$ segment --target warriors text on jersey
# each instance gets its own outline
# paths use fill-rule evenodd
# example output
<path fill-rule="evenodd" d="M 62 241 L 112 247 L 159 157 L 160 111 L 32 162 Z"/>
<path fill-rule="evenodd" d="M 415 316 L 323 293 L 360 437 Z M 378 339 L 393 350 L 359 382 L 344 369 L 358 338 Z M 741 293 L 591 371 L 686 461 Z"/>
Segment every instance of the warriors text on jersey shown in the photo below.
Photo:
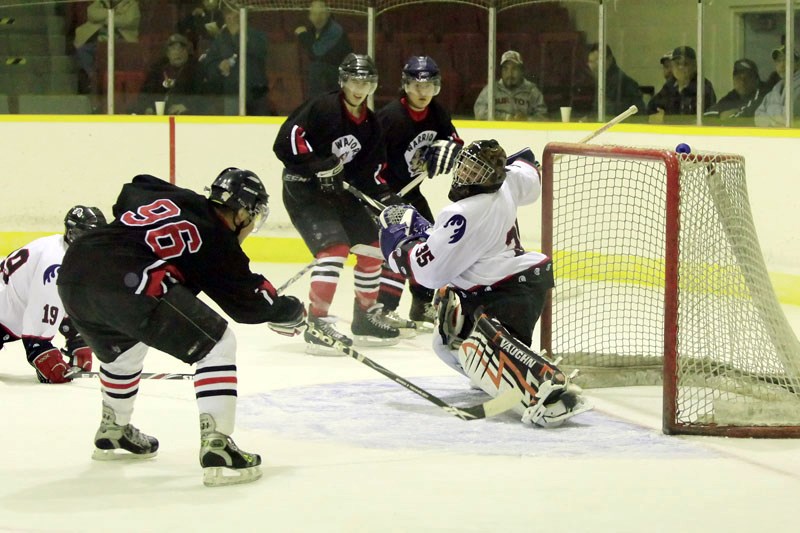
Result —
<path fill-rule="evenodd" d="M 180 283 L 192 290 L 204 292 L 238 323 L 262 323 L 285 317 L 287 313 L 282 309 L 274 288 L 264 277 L 250 271 L 248 258 L 241 248 L 236 235 L 217 213 L 208 199 L 190 190 L 181 188 L 149 175 L 140 175 L 124 186 L 113 208 L 114 222 L 83 235 L 70 246 L 64 258 L 59 285 L 83 285 L 90 279 L 93 289 L 105 291 L 121 291 L 157 297 L 163 295 L 171 284 Z"/>
<path fill-rule="evenodd" d="M 450 115 L 435 99 L 422 111 L 415 111 L 409 108 L 403 97 L 389 103 L 377 113 L 385 138 L 388 168 L 385 177 L 391 188 L 396 191 L 400 190 L 413 179 L 410 173 L 412 158 L 418 149 L 428 146 L 435 140 L 446 140 L 462 142 L 453 126 Z"/>
<path fill-rule="evenodd" d="M 433 289 L 448 284 L 466 290 L 492 285 L 518 272 L 549 261 L 548 257 L 538 252 L 527 252 L 521 247 L 516 220 L 517 206 L 534 203 L 541 193 L 540 177 L 535 167 L 523 160 L 518 160 L 506 167 L 507 175 L 505 181 L 497 192 L 479 194 L 463 199 L 448 206 L 439 214 L 427 240 L 416 245 L 409 251 L 409 262 L 412 276 L 420 284 Z"/>
<path fill-rule="evenodd" d="M 332 155 L 337 156 L 344 165 L 344 180 L 370 196 L 377 197 L 387 189 L 382 173 L 385 162 L 385 153 L 380 126 L 374 113 L 364 105 L 361 116 L 355 117 L 348 112 L 341 100 L 342 96 L 339 92 L 331 92 L 308 101 L 295 110 L 282 125 L 273 146 L 274 152 L 284 165 L 291 178 L 285 176 L 284 180 L 311 181 L 317 171 L 323 169 L 324 160 Z"/>
<path fill-rule="evenodd" d="M 53 235 L 35 240 L 10 254 L 0 264 L 0 335 L 10 335 L 16 338 L 25 338 L 49 340 L 54 337 L 64 316 L 63 310 L 56 286 L 56 282 L 67 246 L 62 235 Z"/>

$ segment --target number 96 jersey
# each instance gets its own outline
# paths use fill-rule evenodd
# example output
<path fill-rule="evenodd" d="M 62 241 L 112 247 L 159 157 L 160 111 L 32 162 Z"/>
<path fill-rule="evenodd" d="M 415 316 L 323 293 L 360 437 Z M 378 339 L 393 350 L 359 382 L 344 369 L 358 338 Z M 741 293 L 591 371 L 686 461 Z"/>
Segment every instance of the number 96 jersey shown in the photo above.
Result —
<path fill-rule="evenodd" d="M 24 337 L 46 340 L 51 340 L 55 335 L 64 315 L 56 284 L 66 246 L 63 235 L 58 234 L 37 239 L 8 255 L 0 264 L 0 335 L 12 335 L 16 338 Z"/>

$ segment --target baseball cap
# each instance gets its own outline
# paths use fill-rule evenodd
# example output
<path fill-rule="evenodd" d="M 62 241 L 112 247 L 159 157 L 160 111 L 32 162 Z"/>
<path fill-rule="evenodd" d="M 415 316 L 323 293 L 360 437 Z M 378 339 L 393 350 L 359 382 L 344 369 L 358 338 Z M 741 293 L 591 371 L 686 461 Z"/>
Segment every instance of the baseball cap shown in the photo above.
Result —
<path fill-rule="evenodd" d="M 749 73 L 754 75 L 757 77 L 759 76 L 758 71 L 757 65 L 750 59 L 743 58 L 735 61 L 733 68 L 733 74 Z"/>
<path fill-rule="evenodd" d="M 188 38 L 181 34 L 172 34 L 167 41 L 167 47 L 171 46 L 174 44 L 180 44 L 189 49 L 190 45 Z"/>
<path fill-rule="evenodd" d="M 688 59 L 696 60 L 696 53 L 694 49 L 688 46 L 679 46 L 674 49 L 671 54 L 671 58 L 674 60 L 680 57 L 684 57 Z"/>
<path fill-rule="evenodd" d="M 660 64 L 662 64 L 662 65 L 667 61 L 671 61 L 672 59 L 672 53 L 673 52 L 669 51 L 667 52 L 661 56 L 660 60 Z"/>
<path fill-rule="evenodd" d="M 501 65 L 507 61 L 510 61 L 522 65 L 523 63 L 521 56 L 517 51 L 512 50 L 508 50 L 502 54 L 500 65 Z"/>
<path fill-rule="evenodd" d="M 773 49 L 771 56 L 773 60 L 776 60 L 780 54 L 781 56 L 785 55 L 785 45 L 780 46 L 780 47 Z M 800 60 L 800 56 L 795 50 L 794 55 L 795 61 Z"/>

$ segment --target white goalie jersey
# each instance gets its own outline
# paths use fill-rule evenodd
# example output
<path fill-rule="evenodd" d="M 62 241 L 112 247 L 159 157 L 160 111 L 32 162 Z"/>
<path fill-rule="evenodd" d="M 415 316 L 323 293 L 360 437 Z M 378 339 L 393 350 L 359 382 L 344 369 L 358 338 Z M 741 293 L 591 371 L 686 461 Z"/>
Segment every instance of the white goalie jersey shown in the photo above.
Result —
<path fill-rule="evenodd" d="M 497 192 L 489 194 L 479 194 L 463 199 L 448 206 L 438 215 L 427 240 L 416 245 L 410 253 L 412 274 L 418 283 L 429 288 L 438 288 L 448 284 L 466 290 L 494 284 L 516 273 L 546 261 L 548 257 L 535 251 L 526 252 L 521 246 L 516 221 L 517 206 L 534 203 L 541 194 L 541 180 L 537 169 L 525 161 L 519 160 L 506 167 L 507 174 L 504 182 Z"/>
<path fill-rule="evenodd" d="M 55 336 L 64 317 L 64 313 L 56 285 L 57 276 L 67 247 L 62 234 L 39 238 L 7 255 L 0 265 L 0 334 L 11 334 L 18 338 L 30 338 L 50 340 Z"/>

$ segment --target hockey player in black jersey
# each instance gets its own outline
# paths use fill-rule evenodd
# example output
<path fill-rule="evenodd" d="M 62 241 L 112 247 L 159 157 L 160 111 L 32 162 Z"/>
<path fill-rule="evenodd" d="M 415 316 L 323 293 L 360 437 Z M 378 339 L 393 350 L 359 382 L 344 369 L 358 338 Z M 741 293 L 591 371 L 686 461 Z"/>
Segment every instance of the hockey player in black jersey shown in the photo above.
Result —
<path fill-rule="evenodd" d="M 453 124 L 449 113 L 435 98 L 441 88 L 441 76 L 437 63 L 430 56 L 411 56 L 404 65 L 402 72 L 402 86 L 399 98 L 387 104 L 377 114 L 384 133 L 387 155 L 387 170 L 384 175 L 390 188 L 398 193 L 411 184 L 422 173 L 428 174 L 422 164 L 432 144 L 455 143 L 458 148 L 463 144 Z M 400 327 L 406 322 L 397 312 L 404 285 L 403 277 L 386 268 L 382 273 L 379 302 L 383 304 L 386 316 L 392 320 L 391 324 Z M 433 291 L 411 281 L 409 285 L 412 296 L 412 303 L 409 317 L 420 331 L 432 331 L 435 315 L 432 305 Z M 418 185 L 404 193 L 403 201 L 414 206 L 426 219 L 433 220 L 433 214 Z"/>
<path fill-rule="evenodd" d="M 384 182 L 385 153 L 380 126 L 376 117 L 366 104 L 367 97 L 374 92 L 379 77 L 373 59 L 366 55 L 348 54 L 339 67 L 339 90 L 310 99 L 290 114 L 279 130 L 273 149 L 285 167 L 283 174 L 283 201 L 291 220 L 317 261 L 311 275 L 309 322 L 350 346 L 354 341 L 334 328 L 335 318 L 328 314 L 344 263 L 353 245 L 377 246 L 378 226 L 365 206 L 344 188 L 344 182 L 384 203 L 401 203 Z M 384 322 L 382 307 L 377 301 L 382 258 L 356 253 L 354 314 L 351 329 L 357 345 L 390 345 L 398 343 L 400 332 Z M 331 355 L 336 353 L 307 332 L 305 337 L 309 354 Z"/>
<path fill-rule="evenodd" d="M 144 458 L 155 456 L 159 442 L 129 424 L 147 349 L 151 346 L 195 366 L 194 387 L 200 414 L 201 439 L 200 462 L 204 470 L 204 483 L 209 486 L 253 481 L 260 477 L 260 456 L 239 450 L 229 435 L 234 431 L 237 389 L 236 340 L 225 319 L 196 296 L 201 290 L 237 323 L 267 323 L 274 331 L 291 336 L 301 332 L 305 324 L 304 305 L 295 297 L 278 295 L 269 280 L 250 271 L 249 261 L 240 244 L 268 215 L 268 196 L 260 179 L 250 171 L 228 167 L 213 181 L 208 198 L 149 175 L 140 175 L 124 186 L 113 208 L 114 222 L 83 235 L 68 248 L 59 273 L 58 289 L 68 315 L 100 361 L 100 377 L 103 402 L 102 421 L 95 437 L 95 459 L 106 460 L 121 457 Z"/>

